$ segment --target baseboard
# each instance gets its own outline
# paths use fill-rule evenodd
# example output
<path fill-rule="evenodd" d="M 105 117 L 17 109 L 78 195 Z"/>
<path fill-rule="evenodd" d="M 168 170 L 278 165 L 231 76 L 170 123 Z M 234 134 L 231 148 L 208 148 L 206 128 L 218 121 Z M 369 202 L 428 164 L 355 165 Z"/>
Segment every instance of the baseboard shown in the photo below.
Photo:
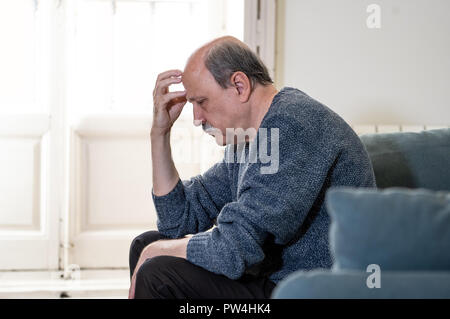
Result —
<path fill-rule="evenodd" d="M 63 272 L 36 271 L 18 272 L 0 272 L 0 298 L 5 299 L 40 298 L 44 299 L 51 298 L 78 298 L 82 299 L 87 298 L 103 299 L 116 298 L 127 298 L 129 285 L 129 270 L 81 270 L 77 276 L 70 279 L 64 279 Z"/>

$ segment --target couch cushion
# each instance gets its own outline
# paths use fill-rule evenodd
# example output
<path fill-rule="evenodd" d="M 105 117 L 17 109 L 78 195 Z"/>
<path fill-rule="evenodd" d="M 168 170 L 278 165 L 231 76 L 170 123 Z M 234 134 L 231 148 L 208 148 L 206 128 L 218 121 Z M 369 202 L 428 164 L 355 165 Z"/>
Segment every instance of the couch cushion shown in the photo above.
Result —
<path fill-rule="evenodd" d="M 373 166 L 378 188 L 394 187 L 423 188 L 435 190 L 450 190 L 450 129 L 440 129 L 438 130 L 432 130 L 415 133 L 404 132 L 400 133 L 368 134 L 360 137 L 367 150 Z"/>
<path fill-rule="evenodd" d="M 356 269 L 365 270 L 369 264 L 378 264 L 382 270 L 450 270 L 450 192 L 438 192 L 422 189 L 413 190 L 400 188 L 392 188 L 383 190 L 343 187 L 330 189 L 326 195 L 326 201 L 327 209 L 331 217 L 330 236 L 330 246 L 334 262 L 333 269 Z"/>
<path fill-rule="evenodd" d="M 278 284 L 272 293 L 272 298 L 279 299 L 318 299 L 343 298 L 347 299 L 351 298 L 362 299 L 391 299 L 396 298 L 407 299 L 450 298 L 450 272 L 422 272 L 416 271 L 412 272 L 380 271 L 380 289 L 369 289 L 367 285 L 367 280 L 371 273 L 360 271 L 348 271 L 346 270 L 337 272 L 326 270 L 314 270 L 312 271 L 298 271 L 290 275 Z"/>

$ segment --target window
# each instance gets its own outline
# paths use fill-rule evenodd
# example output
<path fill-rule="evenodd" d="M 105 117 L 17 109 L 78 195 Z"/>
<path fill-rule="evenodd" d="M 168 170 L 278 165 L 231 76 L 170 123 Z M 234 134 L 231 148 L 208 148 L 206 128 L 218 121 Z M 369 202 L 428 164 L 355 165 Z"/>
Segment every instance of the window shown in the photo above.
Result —
<path fill-rule="evenodd" d="M 48 58 L 44 55 L 48 52 L 49 44 L 47 35 L 48 27 L 48 11 L 46 7 L 49 2 L 45 3 L 39 9 L 36 1 L 15 1 L 1 0 L 0 5 L 0 103 L 0 114 L 11 113 L 35 113 L 48 111 L 46 100 L 48 92 L 46 85 L 46 77 L 48 73 Z"/>
<path fill-rule="evenodd" d="M 72 2 L 68 12 L 69 29 L 68 34 L 68 107 L 71 115 L 105 112 L 150 112 L 152 105 L 152 93 L 157 74 L 166 70 L 177 68 L 182 70 L 187 57 L 202 44 L 220 35 L 231 34 L 243 40 L 243 16 L 244 12 L 243 1 L 203 0 L 193 0 L 171 1 L 167 0 L 127 1 L 78 0 Z"/>

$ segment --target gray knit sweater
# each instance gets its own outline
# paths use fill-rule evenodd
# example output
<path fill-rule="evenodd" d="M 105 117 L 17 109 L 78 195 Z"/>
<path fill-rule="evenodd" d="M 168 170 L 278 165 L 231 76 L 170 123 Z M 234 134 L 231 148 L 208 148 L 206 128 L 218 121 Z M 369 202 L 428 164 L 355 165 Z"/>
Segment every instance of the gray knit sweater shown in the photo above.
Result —
<path fill-rule="evenodd" d="M 226 146 L 224 161 L 215 165 L 202 175 L 196 176 L 186 181 L 180 181 L 171 192 L 163 196 L 153 196 L 158 218 L 157 225 L 161 234 L 170 238 L 180 238 L 187 234 L 196 234 L 188 241 L 187 258 L 190 262 L 215 273 L 224 275 L 232 279 L 239 279 L 249 267 L 264 260 L 263 244 L 269 235 L 273 236 L 275 243 L 284 245 L 294 237 L 302 227 L 300 239 L 282 251 L 283 267 L 269 277 L 275 284 L 291 273 L 299 269 L 330 268 L 332 263 L 329 247 L 328 235 L 330 220 L 324 204 L 325 191 L 333 186 L 375 187 L 374 173 L 367 153 L 359 138 L 347 123 L 329 108 L 299 90 L 292 88 L 284 88 L 275 97 L 259 128 L 266 128 L 269 136 L 272 128 L 279 128 L 279 161 L 276 173 L 264 174 L 261 169 L 270 164 L 261 160 L 249 161 L 245 152 L 246 163 L 238 160 L 236 146 Z M 268 150 L 271 150 L 271 141 L 268 137 Z M 230 160 L 230 153 L 234 154 L 234 160 Z"/>

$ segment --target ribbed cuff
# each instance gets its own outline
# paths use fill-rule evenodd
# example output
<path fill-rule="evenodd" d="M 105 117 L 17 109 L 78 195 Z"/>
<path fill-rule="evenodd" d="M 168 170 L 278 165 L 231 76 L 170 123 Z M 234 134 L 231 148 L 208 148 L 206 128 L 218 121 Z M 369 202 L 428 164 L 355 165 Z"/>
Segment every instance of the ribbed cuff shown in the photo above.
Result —
<path fill-rule="evenodd" d="M 206 248 L 211 238 L 211 232 L 203 232 L 195 235 L 191 237 L 188 243 L 187 248 L 187 260 L 196 265 L 204 267 L 205 265 L 209 263 L 208 256 L 206 252 Z"/>
<path fill-rule="evenodd" d="M 165 228 L 169 228 L 174 227 L 178 225 L 180 216 L 184 213 L 185 201 L 185 196 L 184 191 L 183 184 L 181 180 L 179 180 L 175 187 L 167 194 L 162 196 L 156 196 L 153 192 L 152 188 L 152 198 L 155 206 L 158 219 L 159 223 Z"/>

